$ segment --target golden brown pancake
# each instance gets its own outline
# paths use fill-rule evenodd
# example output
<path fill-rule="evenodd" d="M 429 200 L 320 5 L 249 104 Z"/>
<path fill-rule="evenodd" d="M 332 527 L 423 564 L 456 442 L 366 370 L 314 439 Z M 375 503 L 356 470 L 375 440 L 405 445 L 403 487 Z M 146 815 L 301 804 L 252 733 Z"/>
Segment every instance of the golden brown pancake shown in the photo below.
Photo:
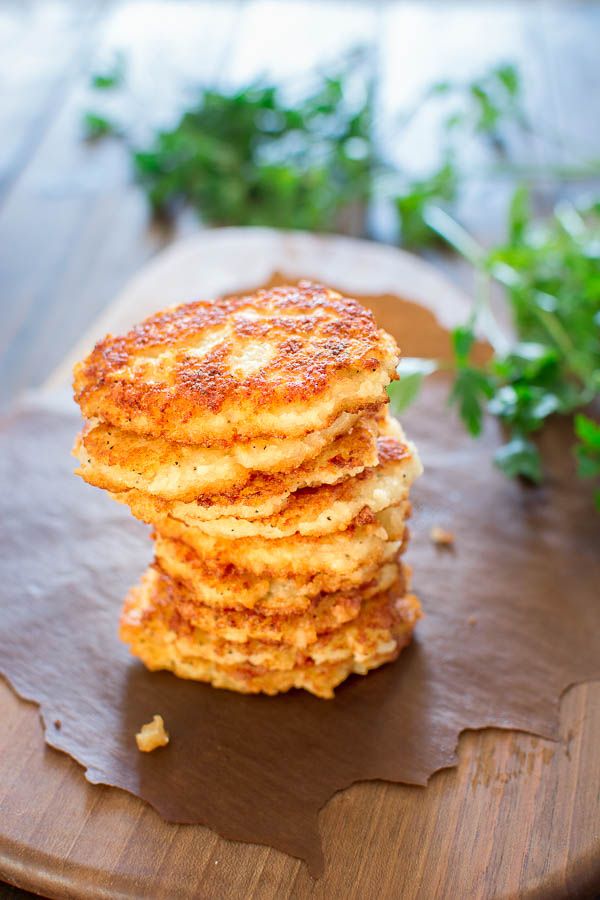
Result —
<path fill-rule="evenodd" d="M 250 440 L 254 437 L 293 438 L 328 427 L 343 413 L 354 413 L 386 401 L 386 386 L 394 377 L 399 355 L 395 340 L 377 326 L 371 313 L 354 300 L 320 286 L 302 282 L 299 286 L 275 288 L 248 295 L 178 305 L 150 317 L 121 338 L 109 335 L 98 343 L 89 356 L 74 368 L 75 397 L 86 419 L 99 420 L 135 433 L 208 446 Z"/>
<path fill-rule="evenodd" d="M 403 648 L 409 644 L 412 636 L 412 627 L 406 626 L 403 632 L 399 627 L 395 637 L 395 646 L 393 650 L 374 654 L 360 663 L 350 657 L 338 663 L 307 666 L 289 670 L 270 671 L 262 667 L 250 666 L 226 666 L 213 663 L 208 660 L 185 656 L 176 645 L 166 642 L 155 632 L 139 640 L 132 653 L 140 658 L 150 671 L 169 670 L 178 677 L 210 683 L 214 687 L 249 694 L 263 693 L 271 696 L 294 688 L 303 689 L 322 699 L 333 699 L 334 689 L 352 674 L 366 675 L 370 670 L 395 660 Z"/>
<path fill-rule="evenodd" d="M 160 520 L 157 530 L 161 535 L 182 541 L 190 547 L 206 568 L 218 573 L 225 567 L 240 569 L 257 576 L 277 579 L 294 577 L 306 580 L 319 579 L 319 591 L 333 591 L 368 580 L 374 568 L 396 558 L 407 536 L 406 519 L 410 512 L 410 504 L 406 502 L 377 514 L 374 518 L 358 516 L 346 530 L 320 537 L 304 537 L 297 535 L 280 539 L 267 539 L 260 537 L 232 540 L 209 535 L 167 516 Z"/>
<path fill-rule="evenodd" d="M 299 612 L 284 608 L 268 610 L 262 607 L 251 610 L 244 608 L 217 608 L 203 603 L 201 585 L 183 583 L 166 574 L 157 563 L 146 570 L 139 587 L 144 595 L 152 597 L 154 605 L 168 607 L 185 623 L 229 642 L 243 643 L 250 639 L 267 642 L 282 643 L 301 648 L 316 641 L 320 635 L 335 630 L 358 616 L 363 601 L 396 585 L 399 592 L 404 594 L 407 577 L 401 564 L 391 563 L 379 569 L 372 580 L 358 589 L 333 593 L 320 594 L 308 600 L 303 611 Z"/>
<path fill-rule="evenodd" d="M 133 654 L 141 659 L 150 670 L 167 669 L 180 676 L 247 693 L 263 692 L 272 694 L 295 687 L 305 688 L 318 696 L 326 698 L 333 696 L 333 689 L 352 672 L 364 674 L 370 669 L 396 658 L 399 652 L 409 641 L 420 612 L 418 601 L 413 595 L 401 596 L 393 589 L 365 600 L 357 617 L 333 631 L 322 635 L 302 649 L 254 639 L 242 643 L 223 640 L 184 621 L 170 602 L 142 586 L 133 589 L 126 600 L 121 620 L 120 635 Z"/>
<path fill-rule="evenodd" d="M 294 468 L 278 471 L 252 471 L 239 464 L 232 449 L 222 450 L 173 443 L 162 439 L 146 438 L 101 424 L 85 428 L 76 441 L 74 452 L 82 464 L 75 472 L 90 484 L 115 492 L 133 489 L 163 500 L 174 500 L 222 509 L 221 515 L 229 515 L 234 506 L 245 507 L 251 512 L 258 506 L 260 515 L 271 515 L 290 493 L 300 488 L 326 483 L 331 484 L 356 474 L 377 463 L 377 420 L 372 414 L 355 422 L 349 430 L 336 436 L 313 458 L 304 459 Z M 299 456 L 302 441 L 298 440 L 291 453 Z M 268 445 L 262 445 L 263 458 L 267 456 Z M 229 480 L 237 474 L 237 481 Z"/>
<path fill-rule="evenodd" d="M 218 609 L 251 610 L 265 614 L 292 614 L 306 611 L 314 598 L 323 593 L 350 592 L 368 584 L 380 585 L 380 577 L 389 578 L 390 568 L 396 566 L 394 550 L 398 553 L 398 544 L 389 544 L 385 558 L 370 561 L 346 574 L 321 573 L 304 577 L 300 575 L 279 576 L 271 577 L 267 574 L 256 575 L 246 570 L 230 565 L 220 565 L 212 560 L 204 561 L 184 541 L 171 539 L 157 534 L 155 538 L 155 557 L 160 568 L 174 579 L 184 584 L 199 603 Z M 379 585 L 378 590 L 385 589 Z"/>
<path fill-rule="evenodd" d="M 399 348 L 358 302 L 317 284 L 302 284 L 176 306 L 155 314 L 123 336 L 106 336 L 74 370 L 75 397 L 87 422 L 75 446 L 80 476 L 130 507 L 135 516 L 154 525 L 155 561 L 126 599 L 121 621 L 120 636 L 147 666 L 239 691 L 275 693 L 299 686 L 326 698 L 349 673 L 363 673 L 396 657 L 409 640 L 420 611 L 417 599 L 407 593 L 409 570 L 399 559 L 408 538 L 409 486 L 422 470 L 418 454 L 388 414 L 386 387 L 396 375 Z"/>
<path fill-rule="evenodd" d="M 377 442 L 378 464 L 340 482 L 299 489 L 291 494 L 271 498 L 270 505 L 277 508 L 273 514 L 261 517 L 260 513 L 265 504 L 259 496 L 255 508 L 244 503 L 225 507 L 163 500 L 137 491 L 129 491 L 111 495 L 117 500 L 128 505 L 135 516 L 150 524 L 159 525 L 162 518 L 166 515 L 214 536 L 232 539 L 261 536 L 267 539 L 276 539 L 298 534 L 303 536 L 324 535 L 347 528 L 360 513 L 371 516 L 406 499 L 409 487 L 422 470 L 415 448 L 392 438 L 380 437 Z M 225 509 L 231 514 L 219 516 Z"/>

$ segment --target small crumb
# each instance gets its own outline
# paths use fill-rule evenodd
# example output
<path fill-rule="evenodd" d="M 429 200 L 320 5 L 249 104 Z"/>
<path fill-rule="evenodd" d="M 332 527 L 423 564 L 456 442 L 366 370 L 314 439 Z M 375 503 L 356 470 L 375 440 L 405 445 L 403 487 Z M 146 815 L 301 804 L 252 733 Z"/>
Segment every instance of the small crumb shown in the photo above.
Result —
<path fill-rule="evenodd" d="M 62 723 L 60 719 L 56 719 L 53 724 L 54 724 L 55 729 L 60 730 L 62 726 Z"/>
<path fill-rule="evenodd" d="M 432 526 L 430 533 L 430 539 L 436 544 L 442 546 L 450 547 L 454 545 L 454 533 L 439 526 Z"/>
<path fill-rule="evenodd" d="M 136 735 L 136 741 L 138 749 L 142 752 L 150 752 L 159 747 L 166 746 L 169 742 L 169 736 L 164 727 L 164 722 L 162 716 L 158 715 L 154 715 L 152 722 L 143 725 L 140 731 Z"/>
<path fill-rule="evenodd" d="M 472 615 L 468 617 L 467 621 L 468 625 L 473 626 L 477 623 L 477 620 L 476 616 Z"/>

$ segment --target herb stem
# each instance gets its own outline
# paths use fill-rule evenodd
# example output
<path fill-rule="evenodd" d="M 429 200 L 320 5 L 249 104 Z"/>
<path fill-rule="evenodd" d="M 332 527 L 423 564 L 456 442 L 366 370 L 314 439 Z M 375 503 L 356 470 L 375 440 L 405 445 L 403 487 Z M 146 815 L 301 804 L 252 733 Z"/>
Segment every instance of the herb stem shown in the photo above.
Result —
<path fill-rule="evenodd" d="M 424 218 L 428 226 L 475 267 L 475 303 L 471 319 L 473 324 L 477 323 L 496 353 L 500 354 L 506 352 L 509 346 L 509 341 L 497 322 L 492 312 L 490 300 L 491 286 L 491 279 L 485 268 L 485 249 L 457 222 L 441 208 L 429 205 L 425 209 Z"/>
<path fill-rule="evenodd" d="M 560 349 L 572 373 L 579 379 L 584 387 L 588 380 L 588 374 L 581 366 L 575 357 L 576 349 L 569 336 L 556 316 L 534 304 L 533 308 L 537 317 L 555 343 Z"/>
<path fill-rule="evenodd" d="M 492 281 L 486 270 L 482 267 L 478 267 L 475 271 L 476 297 L 473 318 L 492 347 L 496 355 L 501 356 L 508 352 L 510 346 L 510 342 L 507 336 L 499 325 L 492 311 L 491 302 L 491 293 Z"/>
<path fill-rule="evenodd" d="M 482 266 L 485 256 L 485 250 L 459 223 L 438 206 L 427 205 L 424 210 L 423 217 L 427 225 L 443 239 L 448 245 L 452 247 L 469 262 L 478 269 Z"/>

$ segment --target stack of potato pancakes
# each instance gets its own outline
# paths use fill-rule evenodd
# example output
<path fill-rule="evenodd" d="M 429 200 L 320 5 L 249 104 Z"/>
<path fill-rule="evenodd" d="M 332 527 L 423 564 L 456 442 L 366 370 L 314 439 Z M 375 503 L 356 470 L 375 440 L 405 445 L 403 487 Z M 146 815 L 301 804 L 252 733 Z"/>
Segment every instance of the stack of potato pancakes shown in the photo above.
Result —
<path fill-rule="evenodd" d="M 417 454 L 387 411 L 386 386 L 395 376 L 399 353 L 395 342 L 357 301 L 317 285 L 304 282 L 242 296 L 183 304 L 153 315 L 123 337 L 107 336 L 75 370 L 75 397 L 87 421 L 74 450 L 80 462 L 79 475 L 129 506 L 136 517 L 154 526 L 155 560 L 124 602 L 120 635 L 149 669 L 168 669 L 180 676 L 243 692 L 277 693 L 298 686 L 326 699 L 350 673 L 363 673 L 395 658 L 409 640 L 420 610 L 417 599 L 408 592 L 408 573 L 399 556 L 405 546 L 410 484 L 422 472 Z"/>

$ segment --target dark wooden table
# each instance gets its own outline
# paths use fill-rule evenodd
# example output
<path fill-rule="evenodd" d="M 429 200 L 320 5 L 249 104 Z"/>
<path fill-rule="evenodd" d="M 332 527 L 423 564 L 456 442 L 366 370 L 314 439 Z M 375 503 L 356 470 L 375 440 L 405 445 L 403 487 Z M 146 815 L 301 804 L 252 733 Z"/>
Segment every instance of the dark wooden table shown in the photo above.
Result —
<path fill-rule="evenodd" d="M 600 132 L 597 112 L 600 93 L 600 5 L 593 3 L 426 3 L 422 2 L 388 3 L 226 0 L 217 3 L 120 0 L 28 0 L 4 0 L 0 8 L 0 254 L 0 408 L 8 405 L 25 389 L 42 383 L 136 268 L 170 242 L 200 226 L 186 214 L 170 230 L 149 224 L 144 198 L 131 183 L 126 153 L 116 142 L 87 145 L 81 139 L 81 113 L 95 102 L 88 89 L 89 73 L 120 47 L 128 53 L 133 84 L 132 98 L 108 101 L 118 112 L 143 123 L 166 120 L 189 83 L 244 83 L 260 73 L 288 79 L 360 42 L 373 46 L 377 76 L 378 125 L 383 150 L 404 160 L 429 158 L 432 130 L 425 121 L 398 147 L 393 140 L 392 115 L 434 79 L 469 77 L 507 58 L 519 64 L 525 81 L 527 106 L 533 122 L 565 135 L 565 145 L 551 150 L 553 160 L 570 164 L 589 157 L 600 157 Z M 460 212 L 464 222 L 486 241 L 498 236 L 511 182 L 498 180 L 480 184 L 470 191 Z M 513 736 L 487 733 L 466 738 L 481 753 L 481 778 L 497 783 L 499 793 L 513 788 L 513 775 L 504 763 L 511 758 Z M 562 714 L 567 752 L 588 753 L 578 718 L 587 689 L 582 686 L 569 694 Z M 354 790 L 335 799 L 322 815 L 329 834 L 361 808 L 352 801 Z M 550 149 L 534 138 L 521 151 L 534 165 L 548 162 Z M 368 785 L 369 804 L 392 804 L 382 785 Z M 394 232 L 384 214 L 375 214 L 377 236 L 390 240 Z M 461 780 L 460 774 L 448 772 L 435 777 L 430 790 L 440 790 L 447 779 Z M 544 760 L 538 742 L 531 747 L 534 776 Z M 349 857 L 336 860 L 360 880 L 361 871 Z M 438 263 L 463 280 L 465 271 L 440 257 Z M 0 896 L 20 896 L 0 884 Z M 567 890 L 574 873 L 566 873 L 563 891 Z M 529 866 L 540 850 L 531 846 Z M 326 854 L 335 853 L 330 839 Z"/>

